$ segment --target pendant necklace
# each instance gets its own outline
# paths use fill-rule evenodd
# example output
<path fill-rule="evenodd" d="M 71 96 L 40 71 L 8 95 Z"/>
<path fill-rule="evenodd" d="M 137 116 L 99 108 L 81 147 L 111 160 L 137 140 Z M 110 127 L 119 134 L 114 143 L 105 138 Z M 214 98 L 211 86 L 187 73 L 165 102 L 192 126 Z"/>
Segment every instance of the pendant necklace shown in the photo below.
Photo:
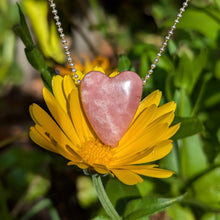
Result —
<path fill-rule="evenodd" d="M 154 162 L 166 156 L 172 149 L 172 142 L 171 138 L 179 129 L 180 123 L 173 125 L 174 115 L 176 104 L 172 101 L 159 106 L 162 94 L 159 90 L 156 90 L 141 100 L 143 86 L 147 81 L 153 72 L 173 33 L 180 18 L 188 5 L 189 0 L 185 0 L 159 51 L 144 78 L 143 80 L 135 73 L 131 71 L 124 71 L 117 74 L 113 73 L 108 76 L 101 70 L 88 72 L 83 78 L 81 72 L 75 68 L 56 8 L 54 0 L 48 0 L 50 4 L 67 59 L 68 64 L 71 69 L 72 74 L 63 76 L 57 75 L 53 77 L 52 81 L 51 92 L 44 86 L 43 93 L 44 99 L 50 113 L 49 114 L 36 104 L 32 104 L 29 109 L 31 116 L 35 123 L 30 129 L 29 136 L 36 143 L 45 149 L 61 155 L 69 161 L 67 165 L 73 165 L 78 167 L 83 170 L 86 174 L 91 174 L 94 180 L 97 174 L 105 175 L 109 174 L 113 177 L 115 177 L 125 184 L 132 185 L 143 182 L 142 176 L 161 178 L 167 178 L 173 175 L 173 171 L 161 169 Z"/>
<path fill-rule="evenodd" d="M 173 24 L 165 37 L 165 39 L 161 47 L 143 80 L 135 73 L 131 71 L 125 71 L 120 73 L 114 77 L 110 77 L 98 71 L 92 71 L 85 75 L 82 82 L 76 72 L 69 48 L 63 31 L 54 0 L 48 0 L 52 9 L 52 13 L 56 22 L 57 29 L 67 58 L 68 64 L 71 69 L 74 78 L 77 84 L 80 84 L 80 88 L 81 100 L 84 110 L 89 121 L 94 130 L 103 143 L 115 147 L 128 128 L 136 112 L 142 96 L 142 87 L 150 77 L 167 45 L 169 40 L 173 34 L 177 24 L 190 0 L 186 0 L 181 7 Z"/>

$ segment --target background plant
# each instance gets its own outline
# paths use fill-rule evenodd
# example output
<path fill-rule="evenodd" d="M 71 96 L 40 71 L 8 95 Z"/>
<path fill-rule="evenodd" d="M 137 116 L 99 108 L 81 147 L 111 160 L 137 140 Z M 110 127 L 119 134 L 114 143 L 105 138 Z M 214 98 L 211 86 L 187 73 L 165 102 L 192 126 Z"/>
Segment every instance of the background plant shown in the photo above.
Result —
<path fill-rule="evenodd" d="M 174 137 L 175 142 L 173 151 L 164 159 L 159 162 L 161 166 L 175 171 L 177 175 L 165 180 L 160 180 L 145 178 L 144 182 L 134 187 L 125 186 L 114 179 L 105 178 L 105 187 L 110 198 L 119 213 L 131 219 L 147 216 L 164 208 L 172 203 L 171 199 L 165 200 L 165 198 L 177 198 L 187 192 L 184 198 L 179 202 L 166 208 L 166 215 L 173 219 L 220 219 L 220 187 L 220 131 L 219 127 L 220 119 L 219 113 L 220 107 L 220 57 L 219 53 L 220 37 L 220 6 L 218 0 L 192 1 L 177 27 L 174 38 L 169 43 L 167 51 L 160 61 L 151 78 L 144 88 L 144 96 L 155 89 L 163 90 L 163 102 L 174 100 L 177 104 L 175 123 L 181 121 L 182 125 L 181 129 Z M 155 56 L 161 44 L 163 38 L 176 15 L 181 3 L 180 1 L 141 1 L 137 4 L 135 0 L 111 1 L 112 2 L 91 0 L 87 3 L 60 0 L 56 2 L 62 16 L 65 32 L 72 36 L 74 42 L 76 38 L 75 32 L 71 32 L 71 27 L 79 33 L 92 53 L 106 54 L 105 50 L 101 51 L 92 43 L 78 23 L 78 18 L 92 36 L 96 31 L 112 47 L 111 58 L 115 62 L 117 53 L 123 53 L 127 55 L 121 55 L 117 64 L 120 71 L 131 69 L 136 71 L 143 77 Z M 62 219 L 65 215 L 53 195 L 54 180 L 54 172 L 59 176 L 63 172 L 70 173 L 74 178 L 72 184 L 78 186 L 78 200 L 88 213 L 87 218 L 98 215 L 97 219 L 106 219 L 104 211 L 94 212 L 96 198 L 88 178 L 81 183 L 80 174 L 65 167 L 65 161 L 57 156 L 37 150 L 29 144 L 29 151 L 25 150 L 21 143 L 15 143 L 1 150 L 0 161 L 1 183 L 1 215 L 2 219 L 23 217 L 23 219 L 27 219 L 34 215 L 41 215 L 43 209 L 47 211 L 46 216 L 50 215 L 52 219 Z M 2 60 L 0 68 L 3 72 L 1 81 L 1 85 L 7 85 L 15 76 L 8 66 L 15 66 L 16 60 L 14 54 L 15 37 L 11 29 L 14 23 L 19 23 L 18 16 L 13 21 L 1 26 L 3 33 L 10 33 L 8 39 L 0 41 L 2 46 L 1 54 Z M 44 71 L 49 74 L 53 74 L 49 67 L 61 61 L 56 59 L 56 55 L 48 56 L 48 52 L 44 46 L 37 53 L 42 55 L 42 61 L 33 66 L 44 75 Z M 1 6 L 3 12 L 7 4 L 7 10 L 14 10 L 15 5 L 2 1 Z M 45 39 L 45 35 L 36 35 L 36 42 L 30 46 L 37 49 L 35 45 Z M 7 43 L 11 49 L 7 50 L 11 55 L 6 56 L 4 52 Z M 37 17 L 34 22 L 30 19 L 32 27 L 39 25 Z M 92 196 L 86 197 L 80 196 L 86 191 Z M 96 19 L 89 19 L 92 14 Z M 155 209 L 148 204 L 155 204 Z M 28 14 L 28 7 L 24 7 Z M 52 36 L 57 37 L 54 31 Z M 5 16 L 6 11 L 0 15 Z M 30 1 L 33 5 L 36 1 Z M 23 158 L 29 158 L 25 162 Z M 87 185 L 83 189 L 82 184 Z M 32 62 L 36 59 L 31 57 Z"/>

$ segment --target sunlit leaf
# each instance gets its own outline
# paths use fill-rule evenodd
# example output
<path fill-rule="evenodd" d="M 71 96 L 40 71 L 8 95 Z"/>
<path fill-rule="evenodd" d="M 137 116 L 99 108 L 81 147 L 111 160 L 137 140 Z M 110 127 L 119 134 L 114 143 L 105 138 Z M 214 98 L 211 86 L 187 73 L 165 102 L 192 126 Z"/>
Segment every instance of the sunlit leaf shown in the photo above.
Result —
<path fill-rule="evenodd" d="M 129 220 L 135 220 L 141 217 L 148 216 L 160 211 L 161 211 L 165 208 L 177 202 L 182 200 L 184 197 L 184 195 L 181 196 L 173 198 L 165 198 L 147 197 L 133 200 L 129 202 L 128 203 L 125 210 L 124 216 L 126 216 L 122 219 Z"/>
<path fill-rule="evenodd" d="M 107 193 L 114 207 L 116 207 L 116 208 L 120 215 L 121 213 L 124 209 L 125 206 L 130 199 L 140 197 L 140 194 L 137 188 L 133 186 L 130 186 L 126 185 L 115 179 L 109 179 L 105 187 Z"/>
<path fill-rule="evenodd" d="M 202 216 L 201 220 L 220 220 L 220 214 L 214 213 L 208 212 L 210 213 L 206 213 L 206 214 Z"/>
<path fill-rule="evenodd" d="M 205 10 L 201 9 L 193 9 L 191 8 L 185 12 L 183 18 L 177 27 L 180 28 L 190 30 L 188 29 L 196 30 L 203 34 L 207 37 L 213 40 L 217 40 L 218 34 L 220 27 L 220 22 L 208 14 Z M 198 25 L 201 24 L 203 25 Z"/>
<path fill-rule="evenodd" d="M 219 200 L 220 196 L 220 167 L 218 167 L 211 171 L 206 174 L 198 179 L 193 185 L 194 190 L 196 194 L 196 198 L 200 201 L 208 205 L 216 208 L 220 208 Z"/>
<path fill-rule="evenodd" d="M 191 136 L 197 133 L 202 131 L 204 128 L 203 124 L 202 123 L 198 118 L 194 117 L 184 117 L 186 118 L 180 117 L 175 117 L 173 124 L 177 124 L 177 123 L 181 122 L 181 124 L 180 128 L 176 134 L 171 138 L 174 140 L 181 139 L 186 137 Z"/>
<path fill-rule="evenodd" d="M 184 138 L 180 143 L 180 151 L 179 149 L 180 154 L 181 168 L 181 173 L 184 178 L 189 178 L 207 169 L 208 165 L 207 157 L 203 149 L 203 145 L 202 141 L 199 136 L 197 134 L 190 137 Z"/>
<path fill-rule="evenodd" d="M 167 211 L 168 215 L 171 219 L 178 220 L 195 220 L 195 218 L 191 210 L 187 207 L 183 207 L 178 204 L 176 204 L 170 207 L 168 207 Z"/>
<path fill-rule="evenodd" d="M 119 72 L 130 70 L 131 70 L 132 66 L 131 68 L 131 63 L 129 59 L 126 55 L 122 54 L 123 55 L 120 55 L 118 63 L 118 68 Z"/>

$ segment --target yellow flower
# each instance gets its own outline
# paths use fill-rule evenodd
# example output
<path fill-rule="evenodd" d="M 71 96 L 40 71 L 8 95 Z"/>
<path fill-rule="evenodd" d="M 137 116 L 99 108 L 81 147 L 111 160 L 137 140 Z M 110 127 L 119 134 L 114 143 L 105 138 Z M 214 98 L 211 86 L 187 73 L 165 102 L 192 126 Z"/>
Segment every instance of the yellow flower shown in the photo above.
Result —
<path fill-rule="evenodd" d="M 173 121 L 176 104 L 171 102 L 158 107 L 161 97 L 161 92 L 157 90 L 146 97 L 140 104 L 133 120 L 125 135 L 120 140 L 118 146 L 114 148 L 106 145 L 100 141 L 94 132 L 84 114 L 80 99 L 79 88 L 75 85 L 73 80 L 69 74 L 63 77 L 59 76 L 55 76 L 52 83 L 53 95 L 45 88 L 43 90 L 43 96 L 52 117 L 36 104 L 30 105 L 30 114 L 36 125 L 30 128 L 30 137 L 35 143 L 48 150 L 57 153 L 61 155 L 69 160 L 68 165 L 75 165 L 82 169 L 103 174 L 110 174 L 126 184 L 131 185 L 139 183 L 143 181 L 140 175 L 161 178 L 166 178 L 171 176 L 175 172 L 156 168 L 159 166 L 151 163 L 162 158 L 168 154 L 172 148 L 172 140 L 169 139 L 176 133 L 179 128 L 179 124 L 170 127 L 171 122 Z"/>
<path fill-rule="evenodd" d="M 112 73 L 112 67 L 110 63 L 108 58 L 103 56 L 98 56 L 94 59 L 93 60 L 89 59 L 89 57 L 85 55 L 83 56 L 84 55 L 80 56 L 83 58 L 84 64 L 76 57 L 73 58 L 74 63 L 77 70 L 77 72 L 76 72 L 79 77 L 80 80 L 84 79 L 83 78 L 88 72 L 93 71 L 98 71 L 102 72 L 111 77 L 116 75 L 119 73 L 116 71 Z M 56 68 L 60 73 L 61 76 L 70 75 L 72 75 L 71 68 L 67 67 L 60 66 L 56 66 Z"/>

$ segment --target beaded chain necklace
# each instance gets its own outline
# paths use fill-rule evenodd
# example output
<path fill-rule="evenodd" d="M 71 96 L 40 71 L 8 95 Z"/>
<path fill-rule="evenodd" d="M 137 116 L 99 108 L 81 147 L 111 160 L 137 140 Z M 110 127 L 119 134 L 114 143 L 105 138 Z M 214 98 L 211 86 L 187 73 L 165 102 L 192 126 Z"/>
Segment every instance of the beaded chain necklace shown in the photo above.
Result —
<path fill-rule="evenodd" d="M 175 28 L 176 30 L 176 25 L 178 24 L 180 19 L 182 16 L 183 12 L 184 12 L 186 7 L 187 7 L 190 0 L 185 0 L 182 5 L 177 16 L 174 21 L 173 25 L 170 28 L 167 35 L 166 34 L 165 39 L 163 43 L 162 42 L 162 46 L 156 56 L 156 57 L 150 67 L 150 68 L 145 76 L 146 77 L 142 80 L 144 85 L 145 85 L 147 80 L 149 79 L 151 74 L 152 74 L 154 69 L 155 69 L 158 62 L 162 54 L 165 50 L 167 46 L 168 42 L 174 33 Z M 57 29 L 59 33 L 60 38 L 64 48 L 68 63 L 74 75 L 74 78 L 77 79 L 77 82 L 80 83 L 80 80 L 77 78 L 80 77 L 76 74 L 76 70 L 74 67 L 75 64 L 73 62 L 69 48 L 69 47 L 65 38 L 65 34 L 63 33 L 63 29 L 61 25 L 60 19 L 58 15 L 58 12 L 56 8 L 56 3 L 55 5 L 54 0 L 48 0 L 50 4 L 52 14 L 55 16 L 53 17 L 56 22 Z"/>

